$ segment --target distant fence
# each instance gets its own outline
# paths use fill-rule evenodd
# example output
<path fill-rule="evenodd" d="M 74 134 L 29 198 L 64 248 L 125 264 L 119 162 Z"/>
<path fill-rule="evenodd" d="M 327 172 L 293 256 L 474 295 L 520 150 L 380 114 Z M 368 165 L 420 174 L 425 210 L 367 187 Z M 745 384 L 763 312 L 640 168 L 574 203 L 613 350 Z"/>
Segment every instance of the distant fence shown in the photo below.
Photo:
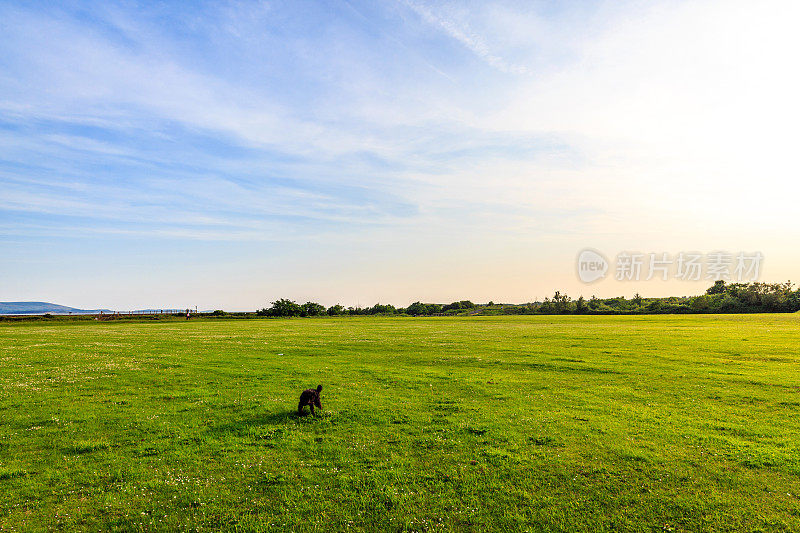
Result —
<path fill-rule="evenodd" d="M 203 315 L 203 312 L 199 312 L 195 309 L 166 309 L 153 309 L 121 311 L 99 310 L 85 310 L 53 312 L 4 313 L 0 313 L 0 321 L 19 320 L 49 318 L 66 318 L 73 317 L 76 319 L 92 319 L 102 321 L 137 317 L 155 319 L 171 317 L 186 317 L 188 320 L 187 310 L 192 317 L 197 317 Z"/>

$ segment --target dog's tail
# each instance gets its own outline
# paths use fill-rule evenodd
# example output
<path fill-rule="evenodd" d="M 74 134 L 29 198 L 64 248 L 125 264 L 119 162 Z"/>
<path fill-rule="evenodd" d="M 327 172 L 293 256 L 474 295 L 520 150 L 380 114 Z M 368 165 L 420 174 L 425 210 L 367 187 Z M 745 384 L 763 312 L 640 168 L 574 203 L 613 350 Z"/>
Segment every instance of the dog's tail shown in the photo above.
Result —
<path fill-rule="evenodd" d="M 321 392 L 323 387 L 321 386 L 323 385 L 318 385 L 317 389 L 315 390 L 319 393 Z"/>

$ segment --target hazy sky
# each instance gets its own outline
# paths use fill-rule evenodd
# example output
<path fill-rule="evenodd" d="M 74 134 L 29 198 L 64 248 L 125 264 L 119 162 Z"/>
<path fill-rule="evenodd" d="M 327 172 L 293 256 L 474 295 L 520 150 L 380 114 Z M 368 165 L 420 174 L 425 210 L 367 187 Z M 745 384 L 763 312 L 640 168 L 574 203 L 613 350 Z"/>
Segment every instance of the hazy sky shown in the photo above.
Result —
<path fill-rule="evenodd" d="M 764 253 L 762 281 L 797 279 L 800 251 L 798 135 L 800 80 L 797 66 L 799 3 L 794 1 L 610 1 L 436 2 L 384 0 L 291 2 L 0 2 L 0 300 L 42 300 L 80 307 L 182 307 L 256 309 L 279 297 L 350 305 L 463 299 L 526 302 L 560 291 L 588 296 L 697 294 L 712 282 L 620 282 L 611 278 L 585 286 L 576 277 L 575 257 L 587 246 L 613 257 L 620 252 L 740 251 Z"/>

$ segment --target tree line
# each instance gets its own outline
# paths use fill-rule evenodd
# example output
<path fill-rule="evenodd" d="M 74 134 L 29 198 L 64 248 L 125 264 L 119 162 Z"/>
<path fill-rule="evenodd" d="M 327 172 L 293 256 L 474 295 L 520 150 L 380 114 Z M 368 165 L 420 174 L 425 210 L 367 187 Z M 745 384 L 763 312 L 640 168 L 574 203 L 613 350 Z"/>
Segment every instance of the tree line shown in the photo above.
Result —
<path fill-rule="evenodd" d="M 469 301 L 460 301 L 445 305 L 439 304 L 428 304 L 416 302 L 405 308 L 398 308 L 390 304 L 376 304 L 370 307 L 345 307 L 339 304 L 327 308 L 321 304 L 314 302 L 308 302 L 300 304 L 288 299 L 280 299 L 272 303 L 271 307 L 257 310 L 256 314 L 260 316 L 279 317 L 311 317 L 315 316 L 370 315 L 437 315 L 445 313 L 456 314 L 451 312 L 478 308 L 477 305 Z"/>
<path fill-rule="evenodd" d="M 465 300 L 444 304 L 416 302 L 404 308 L 386 304 L 376 304 L 370 307 L 345 307 L 339 304 L 327 307 L 315 302 L 298 303 L 288 299 L 280 299 L 257 311 L 256 315 L 271 317 L 355 316 L 368 315 L 400 315 L 423 316 L 475 315 L 595 314 L 599 315 L 622 314 L 661 314 L 795 312 L 800 310 L 800 289 L 794 289 L 793 283 L 737 283 L 729 284 L 721 280 L 715 282 L 703 295 L 659 298 L 645 298 L 638 294 L 631 298 L 621 297 L 584 299 L 583 295 L 576 300 L 558 291 L 543 301 L 520 304 L 478 304 Z"/>

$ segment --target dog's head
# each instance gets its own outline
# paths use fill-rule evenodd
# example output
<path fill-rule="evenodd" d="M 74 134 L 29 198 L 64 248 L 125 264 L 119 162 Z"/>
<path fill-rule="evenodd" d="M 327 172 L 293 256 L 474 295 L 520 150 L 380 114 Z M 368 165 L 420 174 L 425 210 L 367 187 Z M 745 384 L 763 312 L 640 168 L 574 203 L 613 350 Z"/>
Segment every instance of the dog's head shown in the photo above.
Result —
<path fill-rule="evenodd" d="M 322 389 L 322 385 L 318 385 L 316 389 L 316 394 L 314 398 L 314 402 L 317 407 L 321 408 L 321 403 L 320 396 Z"/>

